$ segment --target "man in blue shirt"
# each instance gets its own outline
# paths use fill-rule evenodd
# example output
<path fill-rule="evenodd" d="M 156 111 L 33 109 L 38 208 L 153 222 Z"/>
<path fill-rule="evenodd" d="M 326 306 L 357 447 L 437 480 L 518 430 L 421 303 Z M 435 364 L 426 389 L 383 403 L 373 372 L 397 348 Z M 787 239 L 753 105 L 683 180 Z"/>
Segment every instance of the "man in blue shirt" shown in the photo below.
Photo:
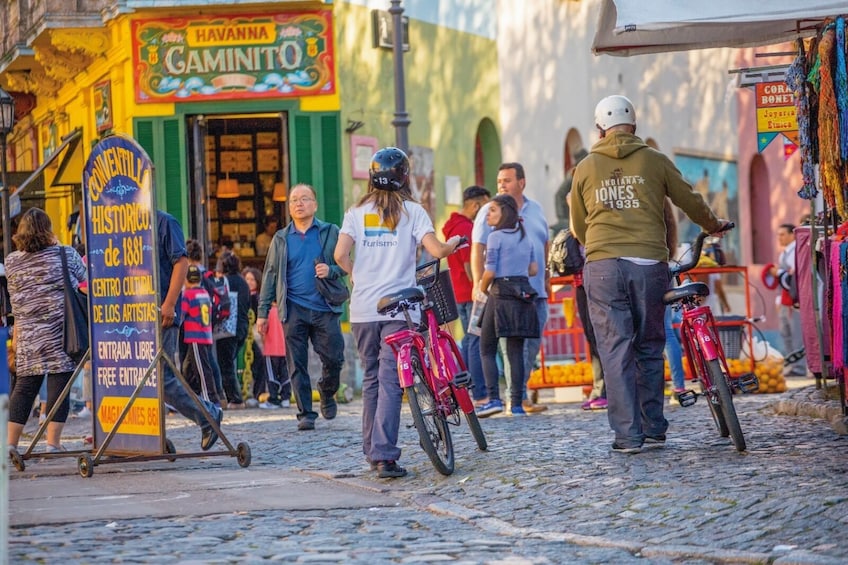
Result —
<path fill-rule="evenodd" d="M 284 329 L 287 349 L 287 360 L 298 409 L 298 430 L 314 430 L 317 414 L 312 408 L 312 388 L 308 368 L 308 344 L 310 340 L 323 365 L 322 375 L 318 380 L 321 415 L 328 420 L 336 417 L 337 407 L 335 396 L 339 387 L 340 372 L 344 361 L 344 339 L 341 332 L 340 319 L 343 307 L 330 305 L 316 290 L 316 278 L 336 279 L 345 275 L 332 259 L 340 230 L 336 225 L 315 219 L 318 204 L 314 188 L 305 184 L 297 184 L 290 190 L 288 202 L 292 222 L 274 235 L 266 259 L 258 304 L 257 325 L 259 332 L 265 334 L 268 314 L 275 300 Z"/>
<path fill-rule="evenodd" d="M 548 317 L 547 291 L 549 272 L 547 266 L 549 242 L 549 229 L 542 207 L 535 201 L 530 199 L 524 195 L 526 181 L 523 166 L 516 162 L 500 164 L 497 179 L 499 194 L 508 194 L 514 198 L 518 206 L 520 216 L 527 234 L 533 244 L 534 254 L 539 264 L 538 273 L 530 278 L 531 285 L 538 294 L 535 300 L 535 304 L 539 320 L 541 335 Z M 490 204 L 485 204 L 476 217 L 472 233 L 471 261 L 475 293 L 479 286 L 480 280 L 484 271 L 486 242 L 492 228 L 486 223 L 486 217 Z M 523 377 L 526 385 L 541 347 L 541 338 L 527 338 L 525 342 L 525 373 Z M 539 412 L 548 408 L 525 400 L 523 406 L 526 412 Z M 507 396 L 508 398 L 512 374 L 506 362 Z"/>
<path fill-rule="evenodd" d="M 180 313 L 177 309 L 189 264 L 183 231 L 180 225 L 174 217 L 162 211 L 157 211 L 158 262 L 161 305 L 162 337 L 162 347 L 170 359 L 176 359 L 179 348 L 179 328 L 182 320 Z M 200 408 L 189 395 L 172 370 L 170 364 L 163 363 L 162 378 L 163 376 L 164 401 L 184 416 L 196 422 L 202 429 L 201 448 L 205 451 L 210 449 L 218 439 L 218 433 L 207 419 Z M 208 400 L 199 399 L 206 409 L 215 419 L 220 427 L 223 411 Z"/>

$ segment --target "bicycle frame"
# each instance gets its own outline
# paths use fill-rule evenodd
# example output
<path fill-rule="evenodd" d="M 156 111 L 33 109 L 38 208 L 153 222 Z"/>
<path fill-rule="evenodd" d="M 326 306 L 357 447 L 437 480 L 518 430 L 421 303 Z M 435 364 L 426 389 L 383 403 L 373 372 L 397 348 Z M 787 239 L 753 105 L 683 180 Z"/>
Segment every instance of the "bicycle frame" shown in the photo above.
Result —
<path fill-rule="evenodd" d="M 709 384 L 709 378 L 705 363 L 712 360 L 719 360 L 725 373 L 729 374 L 728 368 L 722 346 L 714 331 L 714 318 L 710 309 L 707 305 L 693 306 L 682 304 L 682 311 L 681 334 L 683 346 L 692 375 L 697 375 L 701 378 L 706 375 L 705 379 Z"/>
<path fill-rule="evenodd" d="M 452 414 L 454 409 L 450 400 L 452 396 L 464 413 L 474 412 L 473 404 L 466 388 L 456 386 L 453 381 L 453 375 L 467 370 L 455 341 L 449 332 L 439 327 L 429 299 L 425 298 L 421 310 L 427 321 L 427 332 L 426 336 L 414 328 L 407 309 L 403 310 L 409 327 L 394 333 L 386 338 L 386 343 L 392 347 L 397 359 L 399 381 L 402 389 L 413 385 L 414 379 L 412 364 L 412 350 L 417 350 L 422 363 L 428 387 L 434 393 L 440 412 L 446 417 Z M 437 336 L 436 343 L 429 336 Z"/>

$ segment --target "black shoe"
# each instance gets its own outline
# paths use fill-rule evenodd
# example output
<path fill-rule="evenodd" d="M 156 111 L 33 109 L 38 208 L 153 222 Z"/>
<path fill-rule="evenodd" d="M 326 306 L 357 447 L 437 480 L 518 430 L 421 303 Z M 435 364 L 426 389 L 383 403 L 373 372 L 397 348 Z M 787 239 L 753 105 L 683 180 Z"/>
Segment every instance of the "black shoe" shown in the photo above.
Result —
<path fill-rule="evenodd" d="M 622 446 L 617 443 L 612 443 L 612 451 L 614 452 L 626 454 L 637 454 L 641 452 L 642 448 L 641 446 L 629 447 Z"/>
<path fill-rule="evenodd" d="M 665 447 L 666 441 L 666 434 L 660 434 L 655 436 L 646 436 L 644 440 L 644 447 L 662 448 Z"/>
<path fill-rule="evenodd" d="M 331 420 L 335 418 L 337 414 L 337 402 L 333 396 L 329 396 L 325 397 L 322 394 L 320 406 L 320 411 L 323 418 L 327 420 Z"/>
<path fill-rule="evenodd" d="M 378 461 L 377 464 L 378 478 L 398 478 L 406 476 L 407 472 L 405 468 L 401 467 L 394 461 Z"/>
<path fill-rule="evenodd" d="M 315 430 L 315 424 L 313 420 L 309 419 L 303 419 L 298 422 L 298 430 L 302 431 Z"/>
<path fill-rule="evenodd" d="M 218 434 L 211 425 L 207 425 L 207 427 L 202 431 L 201 449 L 204 451 L 208 451 L 215 444 L 218 439 Z M 223 414 L 223 410 L 219 408 L 214 416 L 219 428 L 221 424 Z"/>

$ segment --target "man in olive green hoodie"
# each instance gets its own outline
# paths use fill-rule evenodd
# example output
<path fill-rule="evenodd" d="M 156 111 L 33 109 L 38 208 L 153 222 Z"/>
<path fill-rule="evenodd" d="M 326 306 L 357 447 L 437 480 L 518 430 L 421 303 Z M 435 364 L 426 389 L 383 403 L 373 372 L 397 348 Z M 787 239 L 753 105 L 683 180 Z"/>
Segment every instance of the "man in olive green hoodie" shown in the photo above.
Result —
<path fill-rule="evenodd" d="M 610 96 L 597 103 L 595 121 L 601 138 L 574 171 L 571 205 L 571 228 L 575 236 L 585 247 L 584 283 L 589 301 L 590 314 L 606 379 L 609 423 L 615 434 L 613 452 L 638 453 L 644 445 L 664 447 L 668 423 L 663 414 L 664 369 L 663 352 L 665 341 L 663 296 L 670 283 L 663 203 L 666 196 L 707 232 L 718 233 L 724 225 L 709 208 L 701 195 L 693 190 L 670 159 L 635 136 L 636 126 L 635 108 L 625 96 Z"/>

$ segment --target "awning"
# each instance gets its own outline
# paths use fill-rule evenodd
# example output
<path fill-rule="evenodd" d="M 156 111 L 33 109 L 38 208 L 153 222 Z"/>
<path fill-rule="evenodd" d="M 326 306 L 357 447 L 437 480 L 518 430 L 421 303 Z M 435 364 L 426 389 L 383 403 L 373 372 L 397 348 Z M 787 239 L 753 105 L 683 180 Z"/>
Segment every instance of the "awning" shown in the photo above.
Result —
<path fill-rule="evenodd" d="M 82 172 L 83 164 L 81 143 L 82 137 L 82 129 L 78 128 L 62 138 L 62 143 L 10 196 L 10 210 L 12 218 L 20 212 L 20 205 L 14 205 L 27 197 L 48 198 L 47 189 L 42 182 L 36 182 L 43 174 L 45 169 L 59 160 L 59 168 L 50 187 L 63 186 L 76 186 L 82 184 Z M 67 193 L 53 195 L 51 192 L 50 197 L 64 197 Z"/>
<path fill-rule="evenodd" d="M 780 43 L 815 34 L 817 28 L 825 18 L 848 13 L 848 1 L 808 0 L 801 2 L 794 0 L 712 0 L 708 2 L 682 2 L 678 0 L 603 0 L 592 48 L 594 53 L 622 56 L 718 47 L 747 47 Z"/>

